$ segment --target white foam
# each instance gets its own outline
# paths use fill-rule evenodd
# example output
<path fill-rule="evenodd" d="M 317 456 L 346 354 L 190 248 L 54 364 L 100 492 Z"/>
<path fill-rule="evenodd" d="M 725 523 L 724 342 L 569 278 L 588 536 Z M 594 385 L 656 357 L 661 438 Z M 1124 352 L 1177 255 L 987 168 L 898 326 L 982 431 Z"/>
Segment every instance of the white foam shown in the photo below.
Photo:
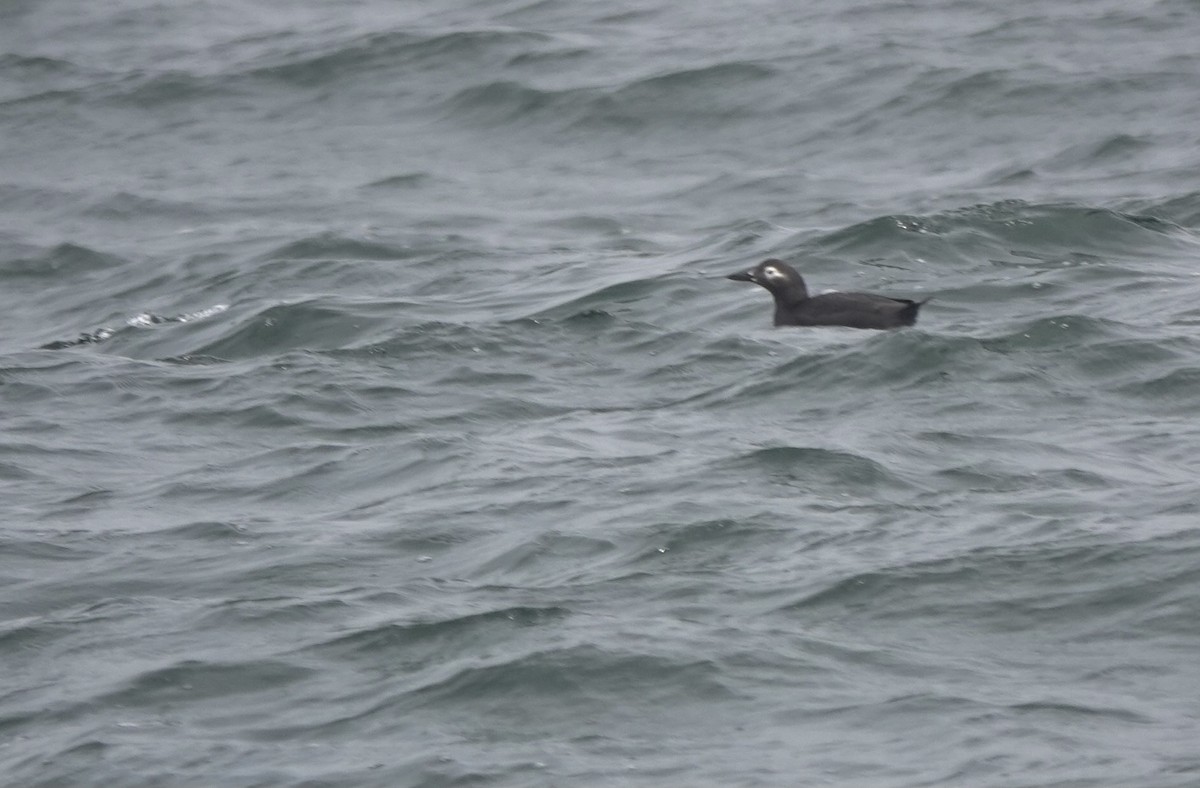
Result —
<path fill-rule="evenodd" d="M 229 308 L 229 304 L 217 304 L 196 312 L 181 315 L 176 319 L 180 322 L 189 322 L 191 321 L 205 319 L 225 311 Z"/>
<path fill-rule="evenodd" d="M 181 314 L 175 317 L 165 318 L 149 313 L 142 313 L 129 318 L 124 322 L 131 327 L 144 328 L 163 323 L 190 322 L 207 318 L 225 311 L 229 308 L 227 304 L 217 304 L 195 312 Z"/>

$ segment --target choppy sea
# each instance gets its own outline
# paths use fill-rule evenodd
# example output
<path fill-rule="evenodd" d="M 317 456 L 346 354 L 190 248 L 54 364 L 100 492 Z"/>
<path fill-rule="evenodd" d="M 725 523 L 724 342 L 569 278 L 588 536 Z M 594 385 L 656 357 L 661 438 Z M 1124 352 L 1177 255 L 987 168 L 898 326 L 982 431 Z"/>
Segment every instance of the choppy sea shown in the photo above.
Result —
<path fill-rule="evenodd" d="M 1198 786 L 1200 779 L 1200 7 L 1195 0 L 666 2 L 531 0 L 284 2 L 8 0 L 0 4 L 0 784 L 16 786 Z M 722 278 L 769 256 L 794 263 L 815 290 L 863 290 L 930 300 L 914 329 L 773 329 L 767 292 Z"/>

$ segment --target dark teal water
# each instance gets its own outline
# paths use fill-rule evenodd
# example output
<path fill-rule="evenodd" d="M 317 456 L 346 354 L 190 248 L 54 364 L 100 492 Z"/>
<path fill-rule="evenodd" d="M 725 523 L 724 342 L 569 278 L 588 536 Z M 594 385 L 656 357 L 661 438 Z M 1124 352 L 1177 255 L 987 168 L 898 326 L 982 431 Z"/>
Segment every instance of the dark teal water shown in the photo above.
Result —
<path fill-rule="evenodd" d="M 443 3 L 76 3 L 18 0 L 0 6 L 0 783 L 24 786 L 566 786 L 1197 786 L 1200 776 L 1200 10 L 1196 2 L 658 3 L 451 0 Z M 721 278 L 771 255 L 796 264 L 815 290 L 860 289 L 931 300 L 913 330 L 772 329 L 767 293 Z"/>

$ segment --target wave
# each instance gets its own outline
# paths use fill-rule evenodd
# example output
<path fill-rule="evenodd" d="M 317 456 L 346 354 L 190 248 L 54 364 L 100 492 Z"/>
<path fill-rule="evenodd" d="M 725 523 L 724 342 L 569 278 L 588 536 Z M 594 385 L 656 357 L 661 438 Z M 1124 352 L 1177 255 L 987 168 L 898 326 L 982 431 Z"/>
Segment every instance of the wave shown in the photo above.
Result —
<path fill-rule="evenodd" d="M 0 54 L 0 78 L 6 83 L 0 90 L 0 106 L 17 106 L 49 96 L 66 96 L 106 78 L 112 78 L 112 73 L 84 67 L 70 60 L 54 57 L 20 55 L 12 52 Z"/>
<path fill-rule="evenodd" d="M 589 86 L 560 89 L 539 88 L 518 79 L 498 80 L 461 89 L 443 105 L 448 117 L 460 122 L 497 124 L 544 124 L 561 131 L 594 131 L 609 128 L 627 129 L 656 123 L 669 124 L 700 118 L 711 121 L 738 120 L 741 108 L 756 99 L 740 92 L 748 86 L 767 81 L 776 76 L 775 69 L 756 63 L 726 62 L 700 68 L 679 70 L 633 80 L 616 87 Z M 715 90 L 731 97 L 727 101 L 714 103 L 710 98 Z"/>
<path fill-rule="evenodd" d="M 779 471 L 790 472 L 799 469 L 816 469 L 821 472 L 861 481 L 886 478 L 890 476 L 882 466 L 866 457 L 850 452 L 813 447 L 776 446 L 756 450 L 724 462 L 731 467 L 743 470 L 771 472 Z"/>
<path fill-rule="evenodd" d="M 925 215 L 895 215 L 879 217 L 830 233 L 814 243 L 825 254 L 886 257 L 896 248 L 906 249 L 910 255 L 951 256 L 956 259 L 980 259 L 1017 260 L 1021 265 L 1060 261 L 1066 256 L 1088 253 L 1109 258 L 1115 253 L 1142 256 L 1153 250 L 1161 254 L 1175 254 L 1187 250 L 1193 253 L 1200 242 L 1196 235 L 1172 222 L 1150 215 L 1139 215 L 1073 204 L 1032 204 L 1016 199 Z"/>
<path fill-rule="evenodd" d="M 442 661 L 456 644 L 463 646 L 482 639 L 495 644 L 525 628 L 559 625 L 571 616 L 571 610 L 560 606 L 540 607 L 518 606 L 471 613 L 453 617 L 431 615 L 424 619 L 405 623 L 390 623 L 362 626 L 353 631 L 304 648 L 304 652 L 309 652 L 343 658 L 375 655 L 382 651 L 404 657 L 406 663 L 413 669 Z"/>
<path fill-rule="evenodd" d="M 0 59 L 0 76 L 7 72 L 29 87 L 9 97 L 0 93 L 0 107 L 51 101 L 125 106 L 149 109 L 252 95 L 279 103 L 260 88 L 281 85 L 307 92 L 334 86 L 355 86 L 373 93 L 381 83 L 412 84 L 413 73 L 436 72 L 444 78 L 502 71 L 510 65 L 520 67 L 521 57 L 537 53 L 551 56 L 561 49 L 578 55 L 578 46 L 565 44 L 548 34 L 535 31 L 483 29 L 438 32 L 394 30 L 323 41 L 317 37 L 284 52 L 274 38 L 213 42 L 211 62 L 225 65 L 214 70 L 194 70 L 178 66 L 156 69 L 142 67 L 119 71 L 85 70 L 66 60 L 9 55 Z M 237 52 L 231 61 L 228 51 Z"/>
<path fill-rule="evenodd" d="M 1074 620 L 1083 633 L 1121 619 L 1134 628 L 1142 626 L 1142 610 L 1152 608 L 1197 572 L 1166 547 L 1175 537 L 1170 535 L 1117 542 L 1098 539 L 1093 535 L 1070 535 L 1060 531 L 1047 540 L 1024 540 L 1018 544 L 967 549 L 945 557 L 894 563 L 815 585 L 780 607 L 779 612 L 804 613 L 831 607 L 874 619 L 886 619 L 902 608 L 909 616 L 962 605 L 976 622 L 994 621 L 1005 627 L 1051 622 L 1061 627 Z M 1123 589 L 1094 581 L 1116 565 L 1152 567 L 1158 562 L 1159 568 L 1144 575 L 1127 574 Z M 1062 578 L 1072 578 L 1071 584 L 1064 587 Z"/>
<path fill-rule="evenodd" d="M 1126 210 L 1133 213 L 1158 217 L 1175 224 L 1194 230 L 1200 229 L 1200 190 L 1161 200 L 1137 200 L 1126 202 Z"/>
<path fill-rule="evenodd" d="M 228 304 L 217 304 L 200 310 L 171 316 L 167 316 L 146 312 L 131 316 L 125 320 L 125 327 L 134 329 L 150 327 L 168 323 L 188 323 L 207 319 L 228 310 Z M 64 340 L 57 340 L 40 346 L 39 349 L 48 350 L 58 350 L 103 342 L 117 335 L 121 329 L 102 327 L 94 331 L 81 333 L 76 339 Z"/>
<path fill-rule="evenodd" d="M 448 32 L 423 33 L 404 31 L 374 33 L 326 45 L 326 52 L 313 53 L 310 46 L 283 56 L 271 55 L 272 59 L 284 61 L 273 64 L 251 64 L 241 72 L 244 76 L 281 82 L 307 88 L 325 86 L 367 76 L 378 78 L 390 71 L 399 80 L 411 76 L 413 69 L 465 74 L 499 70 L 514 57 L 549 46 L 556 46 L 554 37 L 546 33 L 508 29 L 477 29 Z"/>
<path fill-rule="evenodd" d="M 361 239 L 330 233 L 322 234 L 288 242 L 263 253 L 258 258 L 264 261 L 283 260 L 304 260 L 321 259 L 342 261 L 347 260 L 400 260 L 427 253 L 427 250 L 414 251 L 411 246 Z"/>
<path fill-rule="evenodd" d="M 127 265 L 129 261 L 116 255 L 103 252 L 82 245 L 70 243 L 61 243 L 39 255 L 6 260 L 0 263 L 0 276 L 31 277 L 45 278 L 54 277 L 77 277 L 96 271 L 117 269 Z"/>

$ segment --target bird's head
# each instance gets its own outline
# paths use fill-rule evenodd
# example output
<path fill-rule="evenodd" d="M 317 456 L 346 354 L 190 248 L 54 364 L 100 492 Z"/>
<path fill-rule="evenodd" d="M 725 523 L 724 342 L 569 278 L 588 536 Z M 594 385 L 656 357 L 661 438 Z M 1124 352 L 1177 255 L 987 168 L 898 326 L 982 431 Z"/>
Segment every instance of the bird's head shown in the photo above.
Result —
<path fill-rule="evenodd" d="M 726 276 L 729 280 L 750 282 L 760 285 L 774 294 L 785 294 L 802 299 L 807 297 L 807 288 L 801 275 L 793 268 L 781 260 L 772 258 L 764 261 L 750 269 Z"/>

